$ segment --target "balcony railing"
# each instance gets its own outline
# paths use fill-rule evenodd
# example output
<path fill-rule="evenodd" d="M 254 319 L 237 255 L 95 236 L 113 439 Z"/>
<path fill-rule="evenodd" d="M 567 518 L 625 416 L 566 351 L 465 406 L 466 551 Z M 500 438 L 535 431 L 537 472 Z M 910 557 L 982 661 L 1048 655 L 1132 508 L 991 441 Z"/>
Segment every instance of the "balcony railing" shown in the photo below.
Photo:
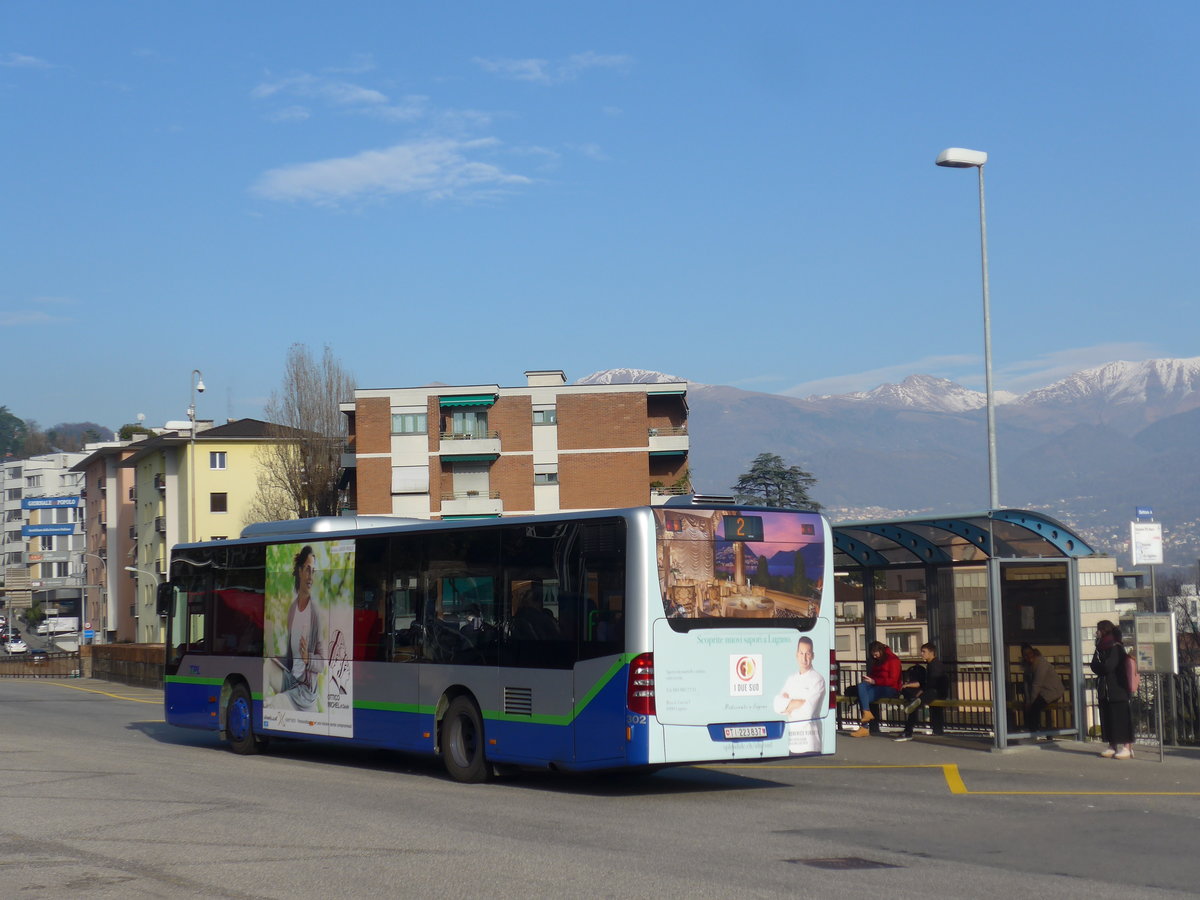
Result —
<path fill-rule="evenodd" d="M 442 492 L 441 496 L 442 502 L 458 500 L 487 499 L 494 500 L 500 499 L 500 492 L 497 490 L 469 490 L 465 491 Z"/>
<path fill-rule="evenodd" d="M 166 480 L 165 473 L 156 473 L 154 476 L 153 483 L 155 488 L 160 491 L 165 491 L 166 487 Z"/>
<path fill-rule="evenodd" d="M 688 433 L 686 426 L 660 426 L 648 428 L 648 437 L 686 436 Z"/>
<path fill-rule="evenodd" d="M 691 493 L 691 488 L 685 486 L 673 485 L 668 486 L 664 485 L 652 485 L 650 489 L 652 495 L 669 496 L 679 496 Z"/>
<path fill-rule="evenodd" d="M 166 525 L 166 520 L 165 516 L 159 516 L 155 518 L 155 531 L 159 534 L 165 534 L 167 530 Z"/>
<path fill-rule="evenodd" d="M 500 440 L 500 431 L 492 430 L 485 431 L 465 432 L 440 432 L 440 440 L 445 441 L 478 440 Z"/>
<path fill-rule="evenodd" d="M 441 495 L 441 516 L 497 516 L 503 513 L 503 505 L 499 491 L 486 489 L 446 492 Z"/>

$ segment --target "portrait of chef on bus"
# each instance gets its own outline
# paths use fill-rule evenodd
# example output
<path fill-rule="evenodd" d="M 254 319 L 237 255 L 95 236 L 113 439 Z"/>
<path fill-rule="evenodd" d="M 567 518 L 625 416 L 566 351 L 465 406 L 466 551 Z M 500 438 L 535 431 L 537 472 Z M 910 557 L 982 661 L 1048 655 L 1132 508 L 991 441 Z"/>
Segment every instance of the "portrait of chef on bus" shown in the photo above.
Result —
<path fill-rule="evenodd" d="M 797 671 L 788 677 L 779 694 L 775 696 L 773 704 L 774 711 L 787 719 L 788 748 L 791 755 L 820 753 L 822 748 L 822 723 L 819 718 L 824 707 L 827 688 L 825 680 L 813 667 L 815 652 L 812 638 L 802 635 L 798 641 L 796 651 Z"/>

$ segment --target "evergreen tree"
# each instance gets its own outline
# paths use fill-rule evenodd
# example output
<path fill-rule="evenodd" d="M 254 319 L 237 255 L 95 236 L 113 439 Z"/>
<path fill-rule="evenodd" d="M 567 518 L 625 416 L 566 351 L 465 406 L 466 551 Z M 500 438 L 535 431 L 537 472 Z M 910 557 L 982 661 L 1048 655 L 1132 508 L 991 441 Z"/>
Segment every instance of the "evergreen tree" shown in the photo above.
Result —
<path fill-rule="evenodd" d="M 0 457 L 8 456 L 19 457 L 23 456 L 24 443 L 27 430 L 25 422 L 10 412 L 7 406 L 0 406 Z"/>
<path fill-rule="evenodd" d="M 754 460 L 749 471 L 740 476 L 733 488 L 735 498 L 739 503 L 775 507 L 817 511 L 822 507 L 809 494 L 809 489 L 818 481 L 813 475 L 797 466 L 787 466 L 779 455 L 761 452 Z"/>

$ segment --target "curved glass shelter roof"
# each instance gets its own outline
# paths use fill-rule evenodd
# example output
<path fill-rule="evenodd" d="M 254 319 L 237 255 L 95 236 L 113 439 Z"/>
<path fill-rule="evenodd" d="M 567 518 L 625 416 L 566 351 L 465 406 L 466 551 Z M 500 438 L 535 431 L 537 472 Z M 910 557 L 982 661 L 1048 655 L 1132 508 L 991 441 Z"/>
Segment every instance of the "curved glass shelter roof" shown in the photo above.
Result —
<path fill-rule="evenodd" d="M 832 524 L 836 566 L 879 568 L 921 565 L 952 565 L 958 563 L 981 563 L 993 556 L 1001 558 L 1073 558 L 1094 555 L 1093 547 L 1060 522 L 1043 514 L 1021 509 L 998 509 L 960 515 L 946 515 Z"/>

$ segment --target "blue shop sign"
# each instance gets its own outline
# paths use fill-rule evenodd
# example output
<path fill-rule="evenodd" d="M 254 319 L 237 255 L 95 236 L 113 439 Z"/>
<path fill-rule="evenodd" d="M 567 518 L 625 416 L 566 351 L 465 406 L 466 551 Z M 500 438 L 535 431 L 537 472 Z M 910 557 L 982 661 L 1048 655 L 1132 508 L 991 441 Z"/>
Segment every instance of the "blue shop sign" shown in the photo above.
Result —
<path fill-rule="evenodd" d="M 76 525 L 72 523 L 65 523 L 61 524 L 29 525 L 23 525 L 21 530 L 23 538 L 47 535 L 71 535 L 76 533 Z"/>
<path fill-rule="evenodd" d="M 63 496 L 61 497 L 35 497 L 22 499 L 22 508 L 30 510 L 35 509 L 60 508 L 75 508 L 80 506 L 80 496 Z"/>

